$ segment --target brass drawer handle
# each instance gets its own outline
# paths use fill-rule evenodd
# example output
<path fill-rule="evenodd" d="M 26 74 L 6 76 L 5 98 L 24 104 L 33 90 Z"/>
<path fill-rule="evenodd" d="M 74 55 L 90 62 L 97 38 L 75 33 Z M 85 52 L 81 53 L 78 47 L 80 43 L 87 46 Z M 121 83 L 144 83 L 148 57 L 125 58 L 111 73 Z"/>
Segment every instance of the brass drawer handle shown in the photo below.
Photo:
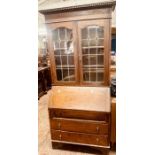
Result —
<path fill-rule="evenodd" d="M 96 138 L 96 141 L 99 142 L 99 138 Z"/>
<path fill-rule="evenodd" d="M 62 139 L 62 135 L 60 133 L 59 137 L 60 141 Z"/>
<path fill-rule="evenodd" d="M 59 130 L 61 127 L 61 123 L 59 121 L 58 126 Z"/>
<path fill-rule="evenodd" d="M 96 129 L 97 132 L 99 132 L 99 126 L 97 126 Z"/>

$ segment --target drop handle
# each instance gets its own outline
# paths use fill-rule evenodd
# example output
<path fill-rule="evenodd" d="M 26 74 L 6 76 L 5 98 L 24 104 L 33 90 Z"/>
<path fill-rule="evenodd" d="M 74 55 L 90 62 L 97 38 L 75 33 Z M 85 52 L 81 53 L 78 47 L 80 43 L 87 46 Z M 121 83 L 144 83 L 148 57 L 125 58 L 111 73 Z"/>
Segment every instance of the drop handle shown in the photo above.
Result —
<path fill-rule="evenodd" d="M 99 138 L 96 138 L 96 141 L 99 142 Z"/>
<path fill-rule="evenodd" d="M 99 126 L 97 126 L 96 129 L 97 132 L 99 132 Z"/>

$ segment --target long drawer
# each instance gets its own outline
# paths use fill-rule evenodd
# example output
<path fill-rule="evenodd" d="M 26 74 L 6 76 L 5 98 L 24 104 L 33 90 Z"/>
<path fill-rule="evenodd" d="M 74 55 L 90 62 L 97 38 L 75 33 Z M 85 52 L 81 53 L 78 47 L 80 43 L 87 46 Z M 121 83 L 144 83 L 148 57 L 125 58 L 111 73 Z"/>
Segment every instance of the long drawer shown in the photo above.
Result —
<path fill-rule="evenodd" d="M 94 121 L 86 120 L 74 119 L 58 118 L 54 118 L 52 119 L 51 120 L 51 129 L 67 131 L 74 132 L 86 133 L 93 134 L 108 134 L 109 128 L 109 127 L 108 123 L 107 123 L 103 121 Z"/>
<path fill-rule="evenodd" d="M 89 134 L 77 133 L 64 131 L 58 130 L 52 130 L 51 132 L 52 136 L 52 140 L 62 141 L 74 143 L 89 144 L 96 145 L 105 146 L 109 146 L 109 140 L 108 135 L 101 135 Z"/>
<path fill-rule="evenodd" d="M 89 111 L 79 110 L 63 109 L 56 109 L 52 108 L 54 109 L 49 109 L 49 117 L 51 118 L 55 117 L 70 118 L 80 119 L 91 120 L 104 121 L 109 122 L 109 113 L 106 113 L 94 111 Z"/>

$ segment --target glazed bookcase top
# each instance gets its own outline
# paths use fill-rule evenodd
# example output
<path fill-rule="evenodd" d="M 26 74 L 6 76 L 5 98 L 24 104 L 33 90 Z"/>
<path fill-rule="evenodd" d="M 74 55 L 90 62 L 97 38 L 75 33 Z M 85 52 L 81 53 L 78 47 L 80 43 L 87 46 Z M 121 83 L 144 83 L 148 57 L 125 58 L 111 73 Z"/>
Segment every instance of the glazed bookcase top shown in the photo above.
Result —
<path fill-rule="evenodd" d="M 46 1 L 46 2 L 41 4 L 39 7 L 39 12 L 44 14 L 53 12 L 66 11 L 85 8 L 98 7 L 115 6 L 116 2 L 115 0 L 92 0 L 94 1 L 86 0 L 70 0 L 72 1 L 67 1 L 54 3 L 51 1 Z"/>

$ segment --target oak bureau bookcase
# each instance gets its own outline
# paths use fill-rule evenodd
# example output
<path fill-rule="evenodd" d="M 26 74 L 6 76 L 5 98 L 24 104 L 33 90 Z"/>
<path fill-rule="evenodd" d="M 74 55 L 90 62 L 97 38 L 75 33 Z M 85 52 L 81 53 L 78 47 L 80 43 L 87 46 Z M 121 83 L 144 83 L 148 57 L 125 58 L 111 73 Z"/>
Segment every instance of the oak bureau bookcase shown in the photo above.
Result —
<path fill-rule="evenodd" d="M 112 11 L 115 5 L 115 1 L 101 1 L 97 3 L 78 5 L 74 5 L 67 7 L 61 7 L 38 10 L 45 15 L 45 21 L 47 29 L 48 39 L 48 49 L 50 54 L 51 64 L 51 71 L 54 99 L 50 97 L 49 110 L 50 120 L 52 139 L 61 142 L 89 145 L 93 145 L 107 148 L 109 147 L 110 117 L 110 108 L 103 108 L 104 106 L 110 107 L 110 94 L 109 90 L 110 80 L 110 61 L 111 39 L 111 17 Z M 78 100 L 81 94 L 80 91 L 83 91 L 87 96 L 82 100 Z M 82 136 L 81 141 L 75 137 Z M 77 105 L 77 100 L 83 102 L 78 104 Z M 92 91 L 87 90 L 88 85 Z M 84 131 L 84 129 L 88 126 L 88 130 Z M 77 131 L 72 130 L 73 126 Z M 58 96 L 61 101 L 57 100 Z M 104 101 L 100 102 L 102 98 Z M 70 96 L 68 92 L 71 92 Z M 62 94 L 66 94 L 66 97 Z M 66 103 L 62 102 L 66 100 Z M 78 125 L 79 127 L 74 127 Z M 90 137 L 90 142 L 88 139 Z M 91 102 L 94 101 L 94 104 Z M 92 101 L 88 100 L 92 99 Z"/>

